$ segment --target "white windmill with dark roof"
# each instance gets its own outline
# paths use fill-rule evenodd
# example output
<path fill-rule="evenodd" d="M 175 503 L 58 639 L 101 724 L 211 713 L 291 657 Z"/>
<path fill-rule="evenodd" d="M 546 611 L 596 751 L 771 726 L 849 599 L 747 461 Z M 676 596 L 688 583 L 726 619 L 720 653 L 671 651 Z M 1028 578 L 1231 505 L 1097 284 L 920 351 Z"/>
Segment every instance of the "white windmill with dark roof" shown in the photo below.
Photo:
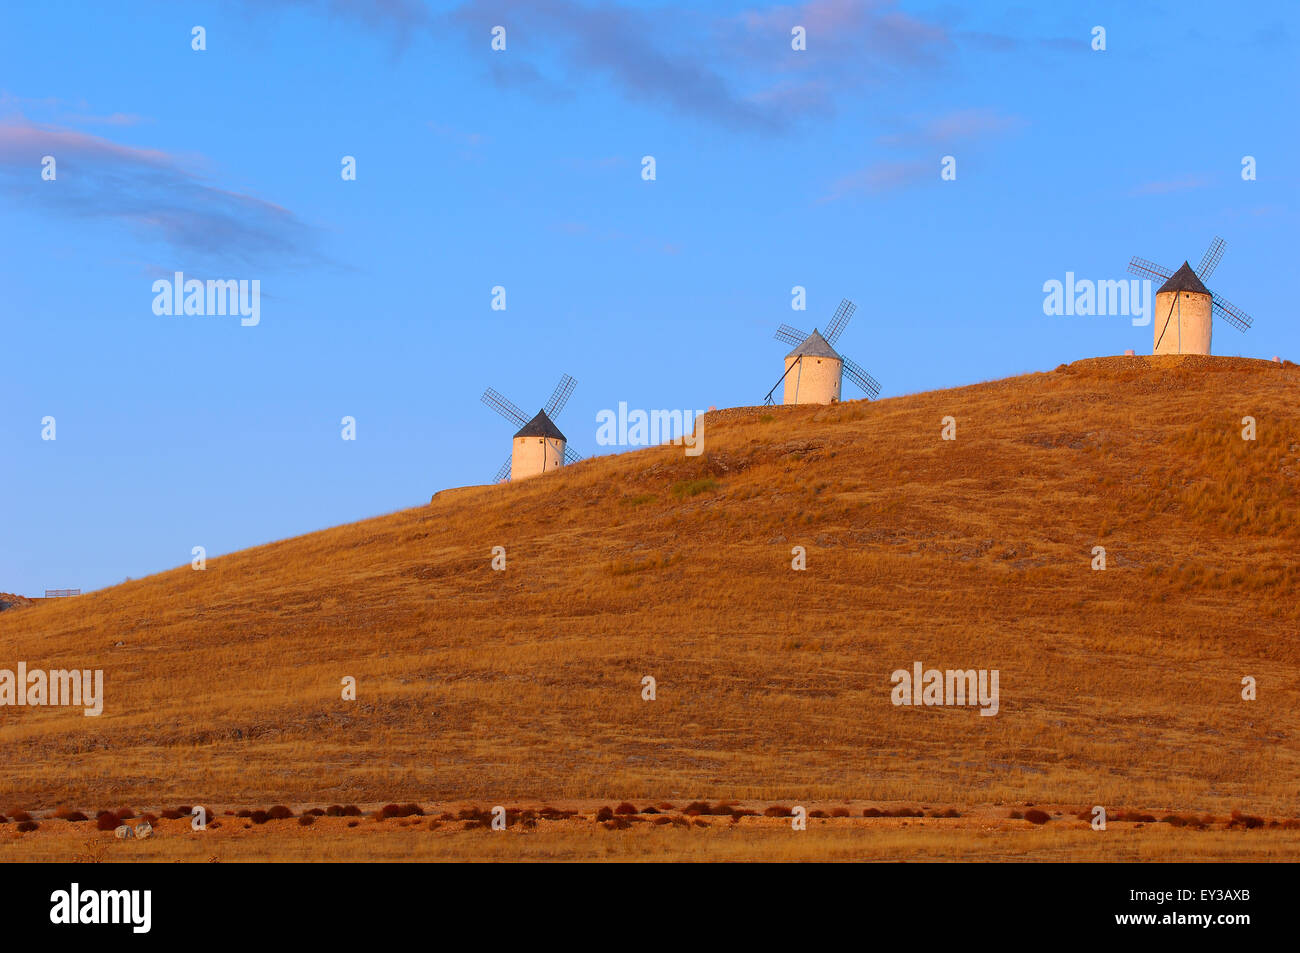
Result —
<path fill-rule="evenodd" d="M 557 385 L 547 405 L 530 419 L 522 409 L 492 388 L 487 388 L 481 397 L 481 401 L 519 428 L 514 435 L 511 455 L 497 472 L 493 482 L 498 483 L 504 480 L 519 480 L 558 468 L 581 459 L 567 444 L 567 440 L 552 419 L 560 413 L 576 386 L 576 380 L 566 373 Z"/>
<path fill-rule="evenodd" d="M 850 300 L 843 299 L 827 326 L 825 337 L 816 329 L 809 334 L 785 324 L 781 325 L 775 334 L 776 339 L 795 346 L 786 356 L 784 373 L 764 399 L 770 405 L 774 391 L 784 383 L 783 404 L 828 404 L 841 400 L 842 377 L 847 377 L 870 398 L 874 399 L 880 392 L 880 384 L 855 362 L 837 352 L 833 346 L 857 308 Z"/>
<path fill-rule="evenodd" d="M 1207 288 L 1204 283 L 1214 271 L 1223 255 L 1224 241 L 1216 236 L 1195 272 L 1186 260 L 1175 272 L 1145 259 L 1133 257 L 1128 268 L 1131 273 L 1147 279 L 1163 281 L 1155 296 L 1154 344 L 1152 354 L 1211 354 L 1212 317 L 1217 315 L 1243 333 L 1252 326 L 1253 318 Z"/>

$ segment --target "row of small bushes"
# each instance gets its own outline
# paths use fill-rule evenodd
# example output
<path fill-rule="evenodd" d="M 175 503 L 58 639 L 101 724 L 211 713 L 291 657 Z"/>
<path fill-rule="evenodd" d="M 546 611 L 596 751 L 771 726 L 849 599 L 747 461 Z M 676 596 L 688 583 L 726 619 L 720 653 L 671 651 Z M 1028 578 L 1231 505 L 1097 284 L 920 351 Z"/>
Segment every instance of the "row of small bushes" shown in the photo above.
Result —
<path fill-rule="evenodd" d="M 681 814 L 688 817 L 709 816 L 757 816 L 758 812 L 739 807 L 737 802 L 721 802 L 711 805 L 706 801 L 694 801 L 681 808 Z M 615 807 L 602 807 L 597 811 L 596 820 L 603 822 L 616 816 L 651 815 L 678 810 L 671 802 L 639 808 L 626 800 Z M 261 824 L 271 820 L 292 819 L 295 815 L 291 809 L 282 804 L 266 809 L 244 809 L 226 814 Z M 377 820 L 426 816 L 425 810 L 416 803 L 399 804 L 390 803 L 374 811 L 371 816 Z M 561 810 L 548 806 L 535 810 L 507 809 L 507 818 L 539 817 L 548 820 L 568 819 L 578 815 L 577 811 Z M 111 830 L 137 816 L 131 808 L 120 808 L 113 811 L 100 811 L 95 819 L 101 830 Z M 304 811 L 304 816 L 359 817 L 364 813 L 355 805 L 344 806 L 336 804 L 324 809 L 315 808 Z M 439 820 L 491 820 L 491 812 L 474 807 L 462 809 L 457 815 L 447 812 L 439 815 Z M 892 811 L 868 808 L 863 811 L 863 817 L 924 817 L 920 809 L 900 808 Z M 191 817 L 192 807 L 184 805 L 173 809 L 163 809 L 159 816 L 165 820 Z M 73 822 L 90 820 L 84 813 L 61 808 L 54 813 L 54 817 Z M 807 814 L 811 817 L 851 817 L 850 809 L 838 807 L 830 811 L 814 810 Z M 762 812 L 765 817 L 790 817 L 794 811 L 787 806 L 772 806 Z M 14 810 L 11 819 L 23 823 L 33 820 L 26 811 Z M 961 817 L 954 809 L 930 812 L 932 817 Z M 154 825 L 159 818 L 150 813 L 140 817 Z M 0 824 L 10 820 L 0 813 Z"/>
<path fill-rule="evenodd" d="M 681 808 L 681 814 L 686 817 L 713 816 L 729 816 L 735 819 L 748 816 L 758 816 L 759 812 L 737 806 L 738 802 L 721 802 L 711 805 L 705 801 L 694 801 Z M 653 815 L 676 810 L 673 804 L 667 802 L 639 809 L 629 802 L 622 802 L 616 808 L 602 807 L 597 811 L 596 820 L 602 822 L 610 820 L 616 816 L 639 815 Z M 917 818 L 927 816 L 923 810 L 911 808 L 885 809 L 865 808 L 861 816 L 868 818 Z M 847 818 L 854 815 L 847 807 L 835 807 L 828 812 L 820 809 L 811 810 L 806 815 L 812 818 Z M 761 815 L 767 817 L 791 817 L 794 811 L 790 806 L 774 805 L 765 809 Z M 939 818 L 955 818 L 963 816 L 953 808 L 942 810 L 932 810 L 928 816 Z"/>
<path fill-rule="evenodd" d="M 664 813 L 678 810 L 669 801 L 640 808 L 625 800 L 614 807 L 599 807 L 594 820 L 610 829 L 629 829 L 632 816 L 650 815 L 655 825 L 707 826 L 700 816 L 731 816 L 733 823 L 743 817 L 759 815 L 756 811 L 738 807 L 738 802 L 693 801 L 681 809 L 679 818 Z M 1158 819 L 1150 813 L 1120 809 L 1109 816 L 1112 821 L 1136 823 L 1165 823 L 1177 828 L 1204 829 L 1217 822 L 1213 815 L 1170 814 Z M 578 812 L 546 806 L 537 810 L 514 808 L 506 809 L 506 826 L 535 826 L 537 819 L 562 820 L 578 816 Z M 491 827 L 492 812 L 471 806 L 456 813 L 444 812 L 431 820 L 429 827 L 436 830 L 444 821 L 462 821 L 466 828 Z M 245 809 L 225 812 L 258 824 L 295 817 L 293 811 L 282 804 L 266 809 Z M 301 826 L 311 826 L 319 816 L 356 818 L 363 813 L 357 806 L 334 805 L 306 810 L 298 820 Z M 1229 828 L 1257 829 L 1266 826 L 1300 827 L 1300 820 L 1266 822 L 1264 818 L 1234 810 L 1225 825 Z M 427 816 L 421 805 L 390 803 L 374 811 L 371 816 L 377 821 Z M 100 811 L 94 820 L 99 831 L 111 831 L 137 816 L 131 808 Z M 863 818 L 925 818 L 924 810 L 913 808 L 881 809 L 870 806 L 862 811 Z M 19 832 L 36 831 L 39 825 L 26 810 L 14 809 L 8 817 L 0 813 L 0 824 L 16 822 Z M 1011 810 L 1008 816 L 1042 826 L 1052 817 L 1041 809 Z M 851 818 L 849 808 L 837 807 L 828 812 L 816 808 L 806 815 L 811 818 Z M 52 817 L 70 822 L 89 821 L 88 815 L 61 806 Z M 762 810 L 762 816 L 770 818 L 792 817 L 794 811 L 788 806 L 774 805 Z M 188 818 L 193 813 L 190 805 L 160 811 L 162 819 Z M 950 808 L 930 811 L 930 818 L 957 818 L 963 815 Z M 138 818 L 152 826 L 158 823 L 158 817 L 147 812 Z M 1075 815 L 1078 820 L 1091 821 L 1093 812 L 1084 809 Z"/>

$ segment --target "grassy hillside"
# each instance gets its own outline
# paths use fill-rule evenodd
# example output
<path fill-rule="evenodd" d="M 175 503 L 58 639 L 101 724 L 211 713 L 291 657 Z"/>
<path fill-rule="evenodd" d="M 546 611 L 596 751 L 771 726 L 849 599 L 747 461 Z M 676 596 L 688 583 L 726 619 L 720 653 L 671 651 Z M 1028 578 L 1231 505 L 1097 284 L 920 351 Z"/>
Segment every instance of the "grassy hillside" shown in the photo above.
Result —
<path fill-rule="evenodd" d="M 75 599 L 49 600 L 0 614 L 0 667 L 104 668 L 106 709 L 97 720 L 65 709 L 0 708 L 0 806 L 488 799 L 637 798 L 899 799 L 958 804 L 1030 801 L 1218 811 L 1240 808 L 1294 815 L 1300 807 L 1300 525 L 1300 369 L 1230 358 L 1099 358 L 1028 376 L 869 403 L 725 410 L 705 417 L 703 455 L 668 446 L 592 459 L 529 482 L 440 493 L 429 505 L 213 559 L 202 573 L 185 567 Z M 918 661 L 937 668 L 999 669 L 1002 711 L 892 706 L 890 673 Z M 1258 680 L 1258 701 L 1240 699 L 1242 676 Z M 807 547 L 807 571 L 791 571 L 794 545 Z M 340 699 L 342 677 L 357 678 L 357 701 Z M 956 417 L 957 440 L 939 439 L 943 416 Z M 491 570 L 491 547 L 506 547 L 507 570 Z M 657 679 L 657 701 L 641 700 L 644 675 Z M 1107 549 L 1107 571 L 1089 568 L 1096 545 Z M 1257 420 L 1257 440 L 1240 438 L 1245 415 Z"/>

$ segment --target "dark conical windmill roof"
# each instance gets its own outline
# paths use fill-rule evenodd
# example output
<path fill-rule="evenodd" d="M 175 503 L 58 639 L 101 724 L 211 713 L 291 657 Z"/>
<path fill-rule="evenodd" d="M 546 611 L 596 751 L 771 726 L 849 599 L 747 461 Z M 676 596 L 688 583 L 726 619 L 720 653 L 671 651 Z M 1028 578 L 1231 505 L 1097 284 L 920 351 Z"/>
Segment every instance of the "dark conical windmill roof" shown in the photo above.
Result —
<path fill-rule="evenodd" d="M 1158 289 L 1157 294 L 1167 292 L 1185 292 L 1209 295 L 1211 294 L 1198 277 L 1187 261 Z"/>
<path fill-rule="evenodd" d="M 820 334 L 816 328 L 812 333 L 799 345 L 785 356 L 789 358 L 803 356 L 831 358 L 837 360 L 842 360 L 831 346 Z"/>
<path fill-rule="evenodd" d="M 514 434 L 514 438 L 525 437 L 543 437 L 568 441 L 565 437 L 545 412 L 541 410 L 537 415 Z"/>

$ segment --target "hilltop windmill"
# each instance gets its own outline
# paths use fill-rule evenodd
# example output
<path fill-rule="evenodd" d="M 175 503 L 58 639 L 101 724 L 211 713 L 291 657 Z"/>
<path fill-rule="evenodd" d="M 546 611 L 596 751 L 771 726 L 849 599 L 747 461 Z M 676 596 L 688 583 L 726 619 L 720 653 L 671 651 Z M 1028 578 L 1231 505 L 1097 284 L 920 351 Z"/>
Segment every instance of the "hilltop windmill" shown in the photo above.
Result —
<path fill-rule="evenodd" d="M 785 324 L 781 325 L 774 335 L 776 339 L 796 346 L 785 356 L 785 372 L 765 398 L 765 404 L 771 404 L 773 392 L 784 382 L 783 404 L 828 404 L 840 400 L 842 377 L 847 377 L 872 399 L 879 395 L 880 384 L 855 362 L 836 352 L 833 346 L 856 310 L 856 305 L 844 298 L 828 324 L 825 337 L 816 330 L 809 334 Z"/>
<path fill-rule="evenodd" d="M 545 407 L 530 419 L 518 406 L 490 387 L 481 396 L 481 401 L 519 428 L 514 435 L 511 455 L 497 472 L 493 482 L 498 483 L 506 479 L 518 480 L 557 468 L 565 464 L 578 461 L 582 458 L 568 447 L 566 438 L 554 423 L 554 419 L 564 407 L 576 386 L 576 380 L 566 373 L 560 380 Z"/>
<path fill-rule="evenodd" d="M 1211 354 L 1212 316 L 1217 315 L 1243 333 L 1252 326 L 1253 318 L 1207 288 L 1203 282 L 1209 278 L 1221 260 L 1225 243 L 1216 235 L 1195 272 L 1187 261 L 1175 272 L 1144 259 L 1133 256 L 1128 267 L 1129 272 L 1144 278 L 1164 281 L 1156 293 L 1153 354 L 1175 353 Z"/>

